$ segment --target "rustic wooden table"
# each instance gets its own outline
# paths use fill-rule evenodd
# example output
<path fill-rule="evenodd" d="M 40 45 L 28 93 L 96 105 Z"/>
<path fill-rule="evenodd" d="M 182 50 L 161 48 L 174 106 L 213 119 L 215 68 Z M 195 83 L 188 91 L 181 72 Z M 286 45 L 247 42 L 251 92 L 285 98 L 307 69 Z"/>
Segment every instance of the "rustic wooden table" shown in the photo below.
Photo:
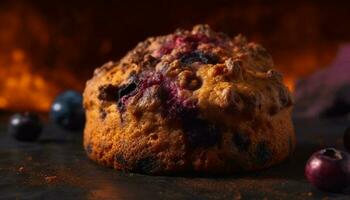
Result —
<path fill-rule="evenodd" d="M 298 138 L 297 150 L 293 156 L 284 163 L 270 169 L 248 174 L 243 174 L 230 177 L 160 177 L 135 174 L 126 174 L 102 167 L 88 160 L 82 148 L 81 133 L 71 133 L 63 131 L 51 124 L 47 124 L 42 138 L 37 143 L 22 143 L 14 140 L 6 133 L 6 120 L 2 120 L 0 128 L 0 199 L 153 199 L 272 199 L 350 199 L 349 193 L 335 194 L 325 193 L 313 188 L 304 178 L 304 164 L 312 152 L 326 146 L 334 146 L 342 149 L 342 134 L 349 122 L 338 120 L 315 120 L 311 121 L 295 120 L 295 125 Z"/>

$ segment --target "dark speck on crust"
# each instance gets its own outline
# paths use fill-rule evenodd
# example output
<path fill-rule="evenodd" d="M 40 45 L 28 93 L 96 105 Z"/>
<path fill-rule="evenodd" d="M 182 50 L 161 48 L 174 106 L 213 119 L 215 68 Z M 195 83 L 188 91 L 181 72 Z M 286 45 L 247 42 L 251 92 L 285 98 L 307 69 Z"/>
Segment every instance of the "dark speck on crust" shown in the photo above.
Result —
<path fill-rule="evenodd" d="M 216 125 L 209 122 L 205 120 L 194 117 L 187 117 L 183 118 L 183 128 L 188 139 L 189 143 L 192 147 L 209 147 L 215 145 L 216 143 L 217 145 L 220 140 L 222 134 L 221 131 Z"/>
<path fill-rule="evenodd" d="M 272 153 L 267 144 L 265 143 L 267 142 L 259 142 L 256 148 L 256 159 L 258 164 L 263 165 L 272 158 Z"/>
<path fill-rule="evenodd" d="M 118 153 L 120 154 L 116 154 L 114 158 L 116 163 L 117 163 L 124 166 L 127 165 L 127 162 L 122 154 Z"/>
<path fill-rule="evenodd" d="M 188 53 L 181 56 L 180 61 L 181 63 L 186 64 L 191 64 L 195 62 L 200 62 L 206 64 L 214 64 L 218 63 L 218 59 L 215 55 L 209 54 L 205 54 L 201 52 L 196 51 L 194 52 Z"/>
<path fill-rule="evenodd" d="M 136 165 L 134 169 L 136 172 L 147 173 L 153 173 L 159 166 L 157 162 L 157 160 L 152 157 L 146 157 L 141 159 L 136 162 Z"/>
<path fill-rule="evenodd" d="M 145 67 L 146 68 L 151 68 L 155 67 L 155 66 L 159 61 L 160 60 L 150 55 L 146 55 L 144 58 L 143 63 L 142 61 L 141 66 Z"/>
<path fill-rule="evenodd" d="M 279 109 L 280 108 L 276 105 L 272 105 L 269 109 L 269 114 L 272 116 L 278 113 Z"/>
<path fill-rule="evenodd" d="M 119 87 L 111 84 L 107 84 L 109 85 L 104 85 L 100 87 L 99 88 L 99 92 L 98 99 L 105 101 L 116 101 L 118 97 L 118 93 Z"/>
<path fill-rule="evenodd" d="M 232 138 L 235 145 L 237 149 L 241 152 L 247 152 L 249 147 L 251 143 L 251 142 L 248 136 L 245 134 L 241 132 L 236 132 L 233 136 L 233 138 Z"/>

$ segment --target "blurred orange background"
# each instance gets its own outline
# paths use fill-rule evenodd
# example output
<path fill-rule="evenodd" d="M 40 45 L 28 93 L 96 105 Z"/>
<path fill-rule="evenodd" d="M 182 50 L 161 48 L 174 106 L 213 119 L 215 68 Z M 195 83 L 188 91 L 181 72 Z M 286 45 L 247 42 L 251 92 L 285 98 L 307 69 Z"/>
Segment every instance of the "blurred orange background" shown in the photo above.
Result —
<path fill-rule="evenodd" d="M 166 34 L 171 32 L 178 28 L 189 28 L 196 24 L 205 23 L 211 25 L 213 29 L 227 33 L 231 38 L 240 33 L 247 36 L 249 40 L 261 43 L 272 54 L 277 68 L 285 74 L 284 79 L 289 88 L 293 90 L 296 80 L 326 66 L 332 61 L 339 45 L 350 41 L 350 28 L 348 24 L 350 4 L 345 2 L 336 4 L 329 1 L 288 2 L 276 1 L 241 1 L 186 1 L 182 0 L 174 1 L 142 1 L 138 2 L 130 1 L 76 1 L 67 3 L 60 1 L 41 1 L 32 2 L 26 1 L 1 1 L 0 6 L 0 110 L 23 110 L 48 111 L 53 98 L 62 90 L 69 89 L 83 90 L 86 80 L 90 78 L 95 68 L 110 60 L 117 60 L 140 41 L 150 36 Z"/>

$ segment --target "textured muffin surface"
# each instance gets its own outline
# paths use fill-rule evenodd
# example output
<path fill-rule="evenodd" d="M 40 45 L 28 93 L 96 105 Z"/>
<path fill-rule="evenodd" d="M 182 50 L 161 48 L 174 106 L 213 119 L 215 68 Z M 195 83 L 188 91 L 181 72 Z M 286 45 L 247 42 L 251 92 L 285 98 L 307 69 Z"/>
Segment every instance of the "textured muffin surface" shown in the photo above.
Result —
<path fill-rule="evenodd" d="M 233 40 L 221 33 L 213 32 L 207 25 L 197 25 L 192 31 L 178 30 L 171 35 L 149 38 L 138 45 L 118 62 L 110 62 L 95 70 L 93 78 L 87 82 L 84 97 L 87 121 L 84 133 L 84 146 L 88 156 L 98 163 L 120 170 L 151 174 L 174 174 L 185 173 L 216 174 L 233 173 L 241 171 L 248 171 L 265 168 L 282 161 L 292 153 L 295 145 L 295 137 L 291 119 L 292 102 L 290 93 L 282 82 L 282 76 L 274 70 L 272 58 L 263 47 L 254 43 L 248 43 L 243 36 L 236 36 Z"/>

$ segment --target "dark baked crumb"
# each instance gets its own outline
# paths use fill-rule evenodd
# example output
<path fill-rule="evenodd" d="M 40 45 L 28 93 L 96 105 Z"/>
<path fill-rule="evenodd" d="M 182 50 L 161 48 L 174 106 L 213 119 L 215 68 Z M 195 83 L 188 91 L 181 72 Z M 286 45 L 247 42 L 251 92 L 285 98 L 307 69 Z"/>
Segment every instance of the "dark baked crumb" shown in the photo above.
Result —
<path fill-rule="evenodd" d="M 217 56 L 210 54 L 206 53 L 208 54 L 198 51 L 193 51 L 195 52 L 190 52 L 185 54 L 180 57 L 180 62 L 185 65 L 190 65 L 195 62 L 200 62 L 206 64 L 214 64 L 218 63 L 219 60 Z"/>
<path fill-rule="evenodd" d="M 238 150 L 241 152 L 247 152 L 249 147 L 251 143 L 250 138 L 245 134 L 239 131 L 233 134 L 233 142 Z"/>
<path fill-rule="evenodd" d="M 160 60 L 156 58 L 151 55 L 147 55 L 143 58 L 145 59 L 141 62 L 141 66 L 143 66 L 145 68 L 154 68 L 156 65 Z"/>
<path fill-rule="evenodd" d="M 190 146 L 195 148 L 196 147 L 209 147 L 218 144 L 218 142 L 221 138 L 222 133 L 218 126 L 206 120 L 201 119 L 197 117 L 192 114 L 187 114 L 187 116 L 184 116 L 182 120 L 183 126 L 184 131 L 188 139 Z"/>
<path fill-rule="evenodd" d="M 118 97 L 118 93 L 119 87 L 111 84 L 107 84 L 109 85 L 104 85 L 100 87 L 99 88 L 99 94 L 98 96 L 99 100 L 108 101 L 116 101 Z"/>
<path fill-rule="evenodd" d="M 258 95 L 252 92 L 248 92 L 250 93 L 242 93 L 241 92 L 240 97 L 243 101 L 245 106 L 243 112 L 248 115 L 250 116 L 254 116 L 261 108 L 261 100 Z"/>
<path fill-rule="evenodd" d="M 150 156 L 143 158 L 136 161 L 135 170 L 137 172 L 146 173 L 150 173 L 154 172 L 160 167 L 157 160 Z"/>
<path fill-rule="evenodd" d="M 127 162 L 124 157 L 121 153 L 117 153 L 114 157 L 115 162 L 120 165 L 127 165 Z"/>
<path fill-rule="evenodd" d="M 278 113 L 279 109 L 279 106 L 277 105 L 271 105 L 269 109 L 270 110 L 268 110 L 270 115 L 274 115 Z"/>
<path fill-rule="evenodd" d="M 263 141 L 263 142 L 258 143 L 256 149 L 256 160 L 258 164 L 263 165 L 267 162 L 272 158 L 272 153 L 270 149 L 266 142 Z"/>

